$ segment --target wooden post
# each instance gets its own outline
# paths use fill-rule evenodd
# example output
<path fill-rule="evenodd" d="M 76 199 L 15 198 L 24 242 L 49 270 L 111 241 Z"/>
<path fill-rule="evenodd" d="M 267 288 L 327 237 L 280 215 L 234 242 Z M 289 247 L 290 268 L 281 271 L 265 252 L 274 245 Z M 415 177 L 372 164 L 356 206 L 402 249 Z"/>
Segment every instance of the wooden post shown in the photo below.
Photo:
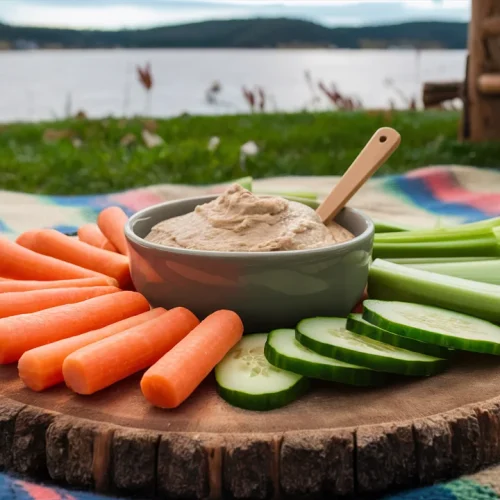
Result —
<path fill-rule="evenodd" d="M 466 64 L 466 75 L 462 90 L 463 110 L 458 135 L 459 140 L 463 141 L 470 140 L 470 108 L 468 98 L 468 81 L 469 67 L 470 55 L 467 55 Z"/>
<path fill-rule="evenodd" d="M 500 96 L 500 73 L 491 74 L 485 73 L 479 77 L 478 82 L 478 86 L 479 90 L 483 95 L 487 95 Z"/>
<path fill-rule="evenodd" d="M 500 36 L 500 18 L 499 14 L 485 19 L 482 24 L 482 35 L 484 38 L 491 37 Z"/>
<path fill-rule="evenodd" d="M 483 140 L 486 134 L 488 110 L 487 105 L 484 98 L 481 94 L 478 84 L 479 77 L 484 73 L 486 58 L 485 44 L 483 36 L 483 25 L 484 21 L 493 10 L 493 0 L 472 0 L 472 9 L 471 20 L 469 26 L 469 33 L 468 48 L 470 57 L 467 77 L 468 85 L 467 93 L 469 107 L 470 125 L 470 137 L 472 141 L 478 141 Z"/>

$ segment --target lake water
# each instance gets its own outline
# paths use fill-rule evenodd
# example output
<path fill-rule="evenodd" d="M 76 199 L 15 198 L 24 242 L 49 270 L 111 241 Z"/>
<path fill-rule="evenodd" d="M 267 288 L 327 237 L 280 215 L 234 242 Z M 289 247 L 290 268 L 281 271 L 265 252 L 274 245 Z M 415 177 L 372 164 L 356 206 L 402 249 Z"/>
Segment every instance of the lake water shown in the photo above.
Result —
<path fill-rule="evenodd" d="M 143 114 L 147 111 L 153 116 L 173 116 L 186 112 L 194 114 L 216 114 L 248 111 L 248 106 L 242 95 L 242 85 L 251 89 L 258 85 L 265 89 L 268 96 L 268 110 L 297 111 L 305 108 L 328 109 L 332 107 L 327 98 L 316 89 L 319 80 L 329 85 L 334 82 L 340 92 L 360 98 L 366 108 L 388 107 L 391 99 L 397 107 L 406 107 L 405 98 L 420 97 L 422 83 L 426 81 L 457 80 L 465 78 L 466 51 L 425 51 L 418 53 L 412 50 L 371 51 L 322 49 L 310 50 L 174 50 L 167 49 L 147 50 L 116 50 L 87 51 L 33 51 L 0 53 L 0 121 L 54 119 L 82 110 L 91 117 Z M 152 63 L 154 86 L 149 103 L 137 79 L 136 65 L 143 65 L 148 62 Z M 206 91 L 214 81 L 220 81 L 222 88 L 216 105 L 207 102 Z M 313 92 L 304 74 L 308 71 L 312 77 L 314 91 L 319 95 L 319 100 L 312 106 Z"/>

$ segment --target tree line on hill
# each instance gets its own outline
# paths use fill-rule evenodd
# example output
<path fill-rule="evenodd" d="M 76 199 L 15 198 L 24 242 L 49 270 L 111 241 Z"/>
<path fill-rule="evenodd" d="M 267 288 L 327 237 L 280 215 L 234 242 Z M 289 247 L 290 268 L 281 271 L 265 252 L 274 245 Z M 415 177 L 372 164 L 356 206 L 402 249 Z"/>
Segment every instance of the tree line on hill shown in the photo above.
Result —
<path fill-rule="evenodd" d="M 467 23 L 451 22 L 411 22 L 394 25 L 331 28 L 307 21 L 295 19 L 281 18 L 271 19 L 258 18 L 242 20 L 219 20 L 135 30 L 104 31 L 61 29 L 15 26 L 0 24 L 0 42 L 3 48 L 15 48 L 22 42 L 42 48 L 106 48 L 113 47 L 136 48 L 265 48 L 288 47 L 312 47 L 331 46 L 341 48 L 377 48 L 404 47 L 462 49 L 466 47 L 467 37 Z"/>

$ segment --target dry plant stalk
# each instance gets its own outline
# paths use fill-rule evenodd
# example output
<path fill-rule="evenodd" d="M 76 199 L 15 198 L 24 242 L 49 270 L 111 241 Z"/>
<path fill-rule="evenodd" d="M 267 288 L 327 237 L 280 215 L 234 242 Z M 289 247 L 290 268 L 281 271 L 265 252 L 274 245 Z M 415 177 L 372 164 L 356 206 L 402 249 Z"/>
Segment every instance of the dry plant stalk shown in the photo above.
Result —
<path fill-rule="evenodd" d="M 251 112 L 253 113 L 255 109 L 256 99 L 256 97 L 254 93 L 250 90 L 249 90 L 245 87 L 242 88 L 243 95 L 250 108 Z"/>
<path fill-rule="evenodd" d="M 355 97 L 341 94 L 337 88 L 335 84 L 331 84 L 331 86 L 329 89 L 321 80 L 318 84 L 319 88 L 323 93 L 331 102 L 338 110 L 349 111 L 358 110 L 364 108 L 361 100 Z"/>
<path fill-rule="evenodd" d="M 152 70 L 151 65 L 149 62 L 142 68 L 137 65 L 137 70 L 139 81 L 145 90 L 146 92 L 146 99 L 145 114 L 147 115 L 150 113 L 152 89 L 154 84 Z"/>

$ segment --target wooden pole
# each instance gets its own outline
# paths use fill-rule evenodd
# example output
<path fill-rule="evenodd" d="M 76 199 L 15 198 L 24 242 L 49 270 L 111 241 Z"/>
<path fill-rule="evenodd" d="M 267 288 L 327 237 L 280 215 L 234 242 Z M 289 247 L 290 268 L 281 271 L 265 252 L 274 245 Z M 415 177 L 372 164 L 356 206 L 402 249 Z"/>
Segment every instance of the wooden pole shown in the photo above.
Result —
<path fill-rule="evenodd" d="M 459 140 L 465 141 L 470 139 L 470 114 L 469 116 L 470 109 L 468 99 L 468 95 L 467 91 L 468 87 L 468 77 L 467 79 L 469 64 L 470 57 L 471 56 L 467 55 L 466 62 L 466 77 L 462 88 L 463 110 L 458 135 Z"/>
<path fill-rule="evenodd" d="M 479 90 L 478 81 L 484 71 L 486 56 L 484 41 L 482 34 L 482 29 L 484 21 L 492 11 L 493 4 L 493 0 L 472 0 L 472 5 L 471 20 L 469 26 L 469 33 L 468 48 L 470 58 L 468 72 L 468 87 L 467 91 L 468 95 L 471 141 L 480 141 L 485 137 L 486 129 L 485 117 L 488 115 L 487 106 L 484 99 Z"/>
<path fill-rule="evenodd" d="M 483 94 L 492 95 L 500 97 L 500 73 L 496 74 L 489 74 L 485 73 L 480 76 L 478 80 L 478 85 L 479 91 Z"/>
<path fill-rule="evenodd" d="M 487 37 L 493 37 L 500 36 L 500 15 L 490 17 L 486 18 L 482 23 L 482 36 L 486 38 Z"/>

